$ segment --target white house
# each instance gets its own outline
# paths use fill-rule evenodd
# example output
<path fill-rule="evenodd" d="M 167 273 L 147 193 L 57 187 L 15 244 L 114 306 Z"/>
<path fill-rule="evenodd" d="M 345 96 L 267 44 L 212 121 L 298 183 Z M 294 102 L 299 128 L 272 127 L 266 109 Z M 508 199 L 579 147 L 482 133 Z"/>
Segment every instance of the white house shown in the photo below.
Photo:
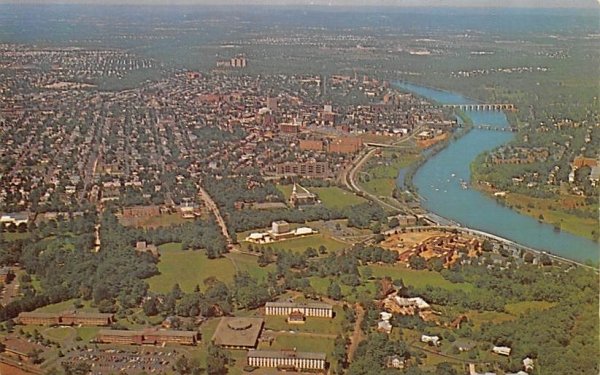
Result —
<path fill-rule="evenodd" d="M 422 335 L 421 340 L 421 342 L 426 343 L 431 343 L 435 346 L 439 346 L 441 340 L 439 336 L 434 336 Z"/>
<path fill-rule="evenodd" d="M 511 352 L 511 348 L 506 346 L 494 346 L 492 349 L 493 352 L 500 355 L 509 356 Z"/>

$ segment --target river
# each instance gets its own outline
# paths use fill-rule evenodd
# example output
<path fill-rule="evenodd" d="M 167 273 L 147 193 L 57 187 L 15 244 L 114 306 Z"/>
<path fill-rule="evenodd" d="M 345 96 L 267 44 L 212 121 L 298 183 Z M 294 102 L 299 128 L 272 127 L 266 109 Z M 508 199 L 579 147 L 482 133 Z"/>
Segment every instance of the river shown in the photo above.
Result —
<path fill-rule="evenodd" d="M 509 132 L 474 129 L 453 142 L 422 165 L 415 174 L 413 181 L 423 199 L 422 204 L 426 209 L 439 215 L 457 222 L 464 226 L 491 233 L 538 250 L 543 250 L 570 259 L 582 262 L 589 260 L 597 262 L 599 254 L 599 245 L 593 241 L 562 231 L 555 231 L 552 225 L 540 223 L 535 219 L 521 214 L 498 203 L 493 199 L 478 191 L 471 188 L 464 189 L 460 181 L 470 182 L 470 165 L 477 155 L 506 143 L 513 139 L 513 134 Z M 453 93 L 401 82 L 394 82 L 397 88 L 414 93 L 442 104 L 463 104 L 474 103 L 473 100 Z M 474 125 L 487 124 L 508 128 L 509 124 L 503 112 L 493 111 L 469 111 L 465 113 L 472 119 Z"/>

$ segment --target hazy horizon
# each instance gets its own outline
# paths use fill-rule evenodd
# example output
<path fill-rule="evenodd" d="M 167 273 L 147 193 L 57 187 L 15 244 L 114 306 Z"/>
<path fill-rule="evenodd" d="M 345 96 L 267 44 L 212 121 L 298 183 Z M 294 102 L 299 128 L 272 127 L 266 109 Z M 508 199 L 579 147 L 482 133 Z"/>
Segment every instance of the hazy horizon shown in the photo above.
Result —
<path fill-rule="evenodd" d="M 364 0 L 252 0 L 245 2 L 238 0 L 223 0 L 219 1 L 211 0 L 106 0 L 102 1 L 86 0 L 27 0 L 23 1 L 9 0 L 0 0 L 0 4 L 31 5 L 67 5 L 71 4 L 86 5 L 160 5 L 164 6 L 189 5 L 225 6 L 232 5 L 273 5 L 347 7 L 424 7 L 489 8 L 579 8 L 600 9 L 600 0 L 508 0 L 499 4 L 496 0 L 376 0 L 372 1 Z"/>

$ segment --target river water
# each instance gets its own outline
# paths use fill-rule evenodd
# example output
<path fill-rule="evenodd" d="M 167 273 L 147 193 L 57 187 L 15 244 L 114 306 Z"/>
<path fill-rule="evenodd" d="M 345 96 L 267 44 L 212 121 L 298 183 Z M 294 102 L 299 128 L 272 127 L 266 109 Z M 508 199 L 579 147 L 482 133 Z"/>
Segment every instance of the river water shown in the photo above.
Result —
<path fill-rule="evenodd" d="M 598 244 L 590 240 L 564 232 L 557 232 L 551 225 L 540 223 L 535 219 L 521 214 L 498 203 L 493 199 L 476 190 L 469 188 L 465 189 L 461 181 L 470 182 L 470 165 L 476 156 L 510 141 L 514 137 L 511 132 L 475 129 L 450 144 L 420 167 L 414 177 L 413 181 L 423 199 L 422 205 L 428 210 L 446 218 L 456 221 L 462 225 L 494 234 L 535 249 L 542 250 L 570 259 L 583 262 L 587 260 L 598 261 L 599 251 Z M 394 82 L 395 86 L 443 104 L 467 104 L 475 101 L 456 94 L 401 82 Z M 509 127 L 508 122 L 503 112 L 493 111 L 469 111 L 465 113 L 472 119 L 474 125 L 487 124 L 499 127 Z"/>

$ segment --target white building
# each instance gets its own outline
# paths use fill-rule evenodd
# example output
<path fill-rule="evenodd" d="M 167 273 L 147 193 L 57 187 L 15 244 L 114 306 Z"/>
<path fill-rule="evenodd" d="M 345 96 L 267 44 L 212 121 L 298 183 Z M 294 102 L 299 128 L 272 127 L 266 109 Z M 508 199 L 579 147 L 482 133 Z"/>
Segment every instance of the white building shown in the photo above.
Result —
<path fill-rule="evenodd" d="M 524 370 L 527 371 L 532 371 L 534 368 L 534 361 L 532 358 L 528 357 L 527 357 L 525 358 L 524 358 L 522 362 L 523 362 Z"/>
<path fill-rule="evenodd" d="M 395 296 L 394 298 L 399 307 L 415 307 L 419 309 L 420 310 L 425 310 L 430 309 L 431 306 L 424 300 L 420 297 L 406 298 Z"/>
<path fill-rule="evenodd" d="M 284 350 L 278 351 L 254 350 L 247 351 L 247 365 L 255 367 L 265 367 L 285 369 L 304 370 L 324 370 L 326 366 L 326 353 L 321 353 L 301 352 Z"/>
<path fill-rule="evenodd" d="M 426 343 L 431 343 L 435 346 L 437 346 L 440 344 L 441 338 L 438 336 L 434 336 L 422 335 L 421 338 L 421 342 Z"/>
<path fill-rule="evenodd" d="M 307 316 L 333 318 L 333 306 L 327 303 L 313 302 L 302 303 L 294 302 L 267 302 L 265 305 L 265 315 L 288 315 L 294 312 L 299 312 Z"/>
<path fill-rule="evenodd" d="M 506 346 L 495 346 L 492 348 L 492 352 L 493 352 L 500 355 L 509 356 L 511 352 L 511 348 Z"/>

